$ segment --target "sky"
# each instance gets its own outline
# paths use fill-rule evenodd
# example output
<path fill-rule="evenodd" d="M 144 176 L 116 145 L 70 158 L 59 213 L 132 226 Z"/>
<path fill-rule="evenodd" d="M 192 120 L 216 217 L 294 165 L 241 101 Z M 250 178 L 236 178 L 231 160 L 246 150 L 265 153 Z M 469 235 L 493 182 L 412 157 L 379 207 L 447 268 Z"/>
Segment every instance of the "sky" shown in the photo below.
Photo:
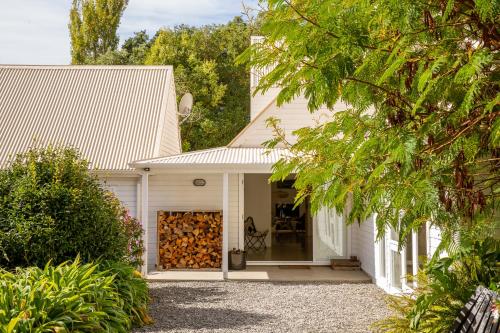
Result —
<path fill-rule="evenodd" d="M 70 64 L 70 47 L 68 27 L 69 13 L 72 0 L 0 0 L 0 64 Z M 199 25 L 215 23 L 225 23 L 242 12 L 242 0 L 129 0 L 129 4 L 122 18 L 118 32 L 121 42 L 135 32 L 146 29 L 151 37 L 160 27 L 171 27 L 178 24 Z M 244 0 L 245 4 L 255 6 L 257 0 Z"/>

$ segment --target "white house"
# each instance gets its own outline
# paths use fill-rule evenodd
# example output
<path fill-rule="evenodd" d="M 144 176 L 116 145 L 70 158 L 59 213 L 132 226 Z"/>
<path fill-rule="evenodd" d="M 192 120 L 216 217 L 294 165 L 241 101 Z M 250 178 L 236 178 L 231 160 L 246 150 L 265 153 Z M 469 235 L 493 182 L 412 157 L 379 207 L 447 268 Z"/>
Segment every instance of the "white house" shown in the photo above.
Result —
<path fill-rule="evenodd" d="M 4 167 L 9 155 L 25 150 L 31 145 L 52 143 L 77 146 L 92 163 L 101 179 L 144 224 L 146 241 L 145 272 L 158 270 L 157 216 L 159 211 L 221 211 L 223 216 L 222 271 L 225 276 L 228 270 L 228 249 L 248 249 L 248 264 L 253 265 L 328 265 L 331 259 L 358 256 L 362 268 L 380 286 L 389 291 L 406 288 L 405 275 L 416 270 L 419 264 L 418 257 L 429 255 L 436 245 L 435 232 L 430 227 L 413 234 L 406 249 L 398 253 L 397 235 L 389 230 L 381 241 L 376 241 L 375 216 L 360 224 L 346 227 L 343 216 L 326 209 L 312 215 L 308 201 L 293 210 L 293 179 L 278 183 L 268 183 L 272 165 L 288 152 L 285 148 L 265 149 L 261 144 L 272 137 L 272 132 L 266 125 L 266 119 L 272 116 L 281 119 L 281 124 L 292 142 L 294 130 L 327 121 L 332 113 L 348 107 L 340 102 L 332 110 L 322 109 L 313 114 L 308 112 L 305 98 L 297 98 L 291 103 L 278 107 L 276 103 L 277 87 L 262 95 L 257 95 L 251 99 L 251 123 L 226 146 L 181 154 L 174 83 L 171 67 L 98 66 L 0 66 L 0 162 Z M 245 220 L 251 216 L 258 231 L 268 231 L 262 247 L 250 250 L 245 244 Z M 258 84 L 259 75 L 252 73 L 251 90 Z M 195 186 L 194 179 L 202 179 L 203 186 Z"/>

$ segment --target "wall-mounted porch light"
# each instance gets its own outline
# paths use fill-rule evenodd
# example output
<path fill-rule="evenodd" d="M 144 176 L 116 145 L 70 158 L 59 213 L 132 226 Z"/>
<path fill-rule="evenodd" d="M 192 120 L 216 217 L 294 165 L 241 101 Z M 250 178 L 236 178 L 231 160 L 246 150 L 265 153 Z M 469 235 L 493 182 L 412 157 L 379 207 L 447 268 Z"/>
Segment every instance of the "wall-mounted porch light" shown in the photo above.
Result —
<path fill-rule="evenodd" d="M 194 179 L 193 181 L 193 185 L 196 186 L 205 186 L 206 184 L 206 180 L 204 179 Z"/>

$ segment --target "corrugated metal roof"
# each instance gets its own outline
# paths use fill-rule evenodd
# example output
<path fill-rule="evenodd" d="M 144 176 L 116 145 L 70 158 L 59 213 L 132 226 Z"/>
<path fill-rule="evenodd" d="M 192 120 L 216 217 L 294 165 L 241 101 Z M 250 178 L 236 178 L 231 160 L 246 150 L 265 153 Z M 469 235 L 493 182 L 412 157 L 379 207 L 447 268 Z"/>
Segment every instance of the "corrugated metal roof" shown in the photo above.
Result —
<path fill-rule="evenodd" d="M 5 166 L 12 156 L 33 146 L 58 145 L 67 145 L 77 147 L 92 164 L 93 168 L 104 170 L 122 170 L 129 169 L 128 163 L 135 160 L 153 157 L 158 144 L 161 129 L 160 122 L 162 112 L 176 112 L 176 110 L 167 110 L 168 89 L 173 78 L 172 66 L 0 66 L 0 168 Z M 172 137 L 177 137 L 179 133 L 172 133 Z"/>
<path fill-rule="evenodd" d="M 221 147 L 210 149 L 197 151 L 157 158 L 132 162 L 131 166 L 140 168 L 149 167 L 162 167 L 160 166 L 173 167 L 178 166 L 180 167 L 200 165 L 210 166 L 213 165 L 238 165 L 271 166 L 283 157 L 289 155 L 289 150 L 278 148 L 274 149 L 260 148 L 239 148 Z"/>

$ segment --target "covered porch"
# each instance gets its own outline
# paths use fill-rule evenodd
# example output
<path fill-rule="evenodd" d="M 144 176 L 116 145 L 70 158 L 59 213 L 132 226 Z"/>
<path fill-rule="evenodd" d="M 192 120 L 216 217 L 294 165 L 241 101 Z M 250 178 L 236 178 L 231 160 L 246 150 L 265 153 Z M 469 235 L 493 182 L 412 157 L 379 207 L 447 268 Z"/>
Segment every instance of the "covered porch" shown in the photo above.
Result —
<path fill-rule="evenodd" d="M 359 278 L 366 281 L 366 276 L 357 272 L 350 275 L 344 272 L 334 272 L 328 267 L 311 267 L 329 265 L 329 259 L 349 257 L 348 236 L 341 216 L 324 212 L 313 216 L 306 204 L 294 212 L 293 207 L 294 190 L 290 184 L 268 184 L 273 164 L 290 152 L 284 149 L 246 148 L 233 148 L 223 147 L 213 149 L 135 162 L 130 165 L 141 172 L 140 199 L 140 216 L 146 231 L 146 251 L 143 271 L 146 275 L 178 280 L 186 276 L 198 279 L 281 279 L 281 276 L 290 275 L 340 281 Z M 222 215 L 222 228 L 221 265 L 220 269 L 210 271 L 193 269 L 189 270 L 164 270 L 159 260 L 157 216 L 159 211 L 180 212 L 221 211 Z M 249 248 L 245 235 L 246 221 L 249 217 L 253 218 L 257 230 L 268 232 L 263 247 Z M 232 249 L 248 250 L 249 268 L 245 271 L 229 272 L 228 252 Z M 279 268 L 296 264 L 298 269 Z M 266 269 L 253 268 L 257 265 L 269 265 Z M 312 268 L 301 269 L 297 266 L 307 266 Z"/>

